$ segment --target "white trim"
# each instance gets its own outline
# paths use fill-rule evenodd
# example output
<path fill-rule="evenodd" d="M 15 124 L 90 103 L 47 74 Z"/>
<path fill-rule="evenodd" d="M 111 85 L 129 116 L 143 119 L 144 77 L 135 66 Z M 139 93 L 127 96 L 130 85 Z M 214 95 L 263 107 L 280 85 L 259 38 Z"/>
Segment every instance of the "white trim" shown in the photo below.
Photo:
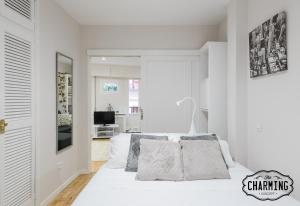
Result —
<path fill-rule="evenodd" d="M 91 174 L 91 171 L 90 171 L 86 169 L 81 169 L 81 171 L 80 169 L 78 173 L 81 175 Z"/>
<path fill-rule="evenodd" d="M 34 190 L 34 205 L 38 205 L 38 203 L 40 199 L 40 186 L 40 154 L 40 147 L 37 147 L 37 145 L 40 145 L 40 139 L 38 138 L 39 130 L 41 122 L 39 117 L 39 113 L 40 109 L 41 106 L 39 102 L 40 96 L 40 70 L 37 68 L 40 68 L 40 30 L 39 32 L 40 24 L 40 13 L 39 6 L 40 2 L 39 0 L 35 0 L 34 3 L 34 29 L 35 37 L 34 41 L 35 45 L 34 52 L 35 52 L 34 59 L 35 57 L 34 71 L 35 75 L 34 73 L 35 78 L 34 81 L 33 92 L 35 95 L 35 100 L 34 98 L 35 104 L 34 114 L 35 123 L 34 121 L 35 131 L 35 170 L 34 183 L 35 181 Z"/>
<path fill-rule="evenodd" d="M 0 93 L 0 119 L 4 118 L 4 74 L 4 42 L 4 27 L 0 16 L 0 39 L 2 40 L 0 43 L 1 44 L 0 49 Z M 2 185 L 3 185 L 4 179 L 4 173 L 2 168 L 4 167 L 4 157 L 3 152 L 4 138 L 4 134 L 0 134 L 0 185 Z M 3 197 L 3 193 L 4 189 L 0 186 L 0 205 L 2 205 Z"/>
<path fill-rule="evenodd" d="M 92 139 L 90 135 L 91 130 L 90 125 L 92 125 L 91 119 L 90 116 L 92 113 L 93 108 L 91 108 L 91 95 L 94 95 L 92 94 L 91 93 L 91 89 L 93 86 L 89 80 L 90 80 L 91 76 L 90 60 L 90 56 L 86 55 L 88 56 L 84 57 L 84 62 L 85 62 L 88 69 L 87 68 L 86 83 L 86 87 L 88 96 L 87 97 L 87 104 L 86 106 L 88 107 L 86 111 L 87 111 L 87 119 L 86 123 L 87 129 L 86 137 L 88 137 L 88 146 L 87 150 L 88 154 L 87 155 L 88 159 L 86 160 L 88 164 L 87 166 L 88 166 L 86 170 L 89 172 L 92 172 L 92 168 L 91 163 L 92 163 L 91 150 Z"/>
<path fill-rule="evenodd" d="M 44 200 L 40 203 L 40 206 L 46 206 L 50 204 L 57 196 L 60 193 L 71 183 L 78 177 L 81 175 L 91 174 L 90 173 L 88 170 L 83 170 L 85 169 L 81 170 L 80 170 L 73 175 L 69 178 L 63 183 L 54 191 Z"/>
<path fill-rule="evenodd" d="M 191 50 L 123 50 L 115 49 L 117 50 L 103 49 L 87 49 L 87 54 L 89 57 L 94 56 L 120 56 L 129 57 L 148 56 L 199 56 L 201 53 L 199 49 Z"/>
<path fill-rule="evenodd" d="M 93 64 L 109 65 L 113 65 L 130 66 L 140 66 L 140 57 L 108 57 L 102 58 L 104 57 L 100 57 L 96 56 L 98 57 L 91 57 L 90 59 L 90 63 Z"/>
<path fill-rule="evenodd" d="M 44 200 L 41 202 L 40 206 L 46 206 L 50 204 L 57 196 L 60 192 L 61 192 L 73 181 L 81 174 L 78 172 L 76 173 L 69 178 L 54 191 Z"/>
<path fill-rule="evenodd" d="M 207 42 L 201 47 L 199 51 L 201 52 L 199 53 L 207 53 L 209 49 L 210 46 L 213 45 L 227 45 L 227 43 L 225 42 L 210 41 Z"/>

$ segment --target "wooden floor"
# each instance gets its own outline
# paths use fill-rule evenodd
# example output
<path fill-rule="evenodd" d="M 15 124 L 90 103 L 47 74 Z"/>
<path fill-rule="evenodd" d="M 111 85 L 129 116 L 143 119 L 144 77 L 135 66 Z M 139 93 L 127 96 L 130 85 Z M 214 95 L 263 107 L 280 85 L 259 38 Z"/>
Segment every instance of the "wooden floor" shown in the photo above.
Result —
<path fill-rule="evenodd" d="M 90 180 L 101 167 L 105 162 L 106 161 L 98 161 L 96 162 L 92 162 L 92 172 L 91 174 L 81 175 L 78 177 L 63 190 L 55 199 L 52 203 L 47 206 L 70 206 L 82 190 L 87 184 Z"/>

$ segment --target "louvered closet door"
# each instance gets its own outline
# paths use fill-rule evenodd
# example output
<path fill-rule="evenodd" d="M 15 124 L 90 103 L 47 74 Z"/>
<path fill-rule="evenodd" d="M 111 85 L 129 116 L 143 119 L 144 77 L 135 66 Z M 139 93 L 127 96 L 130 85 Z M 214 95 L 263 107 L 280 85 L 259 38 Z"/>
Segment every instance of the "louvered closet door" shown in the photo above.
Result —
<path fill-rule="evenodd" d="M 12 21 L 17 23 L 27 28 L 32 30 L 34 29 L 34 25 L 33 21 L 34 17 L 34 0 L 0 0 L 1 4 L 0 5 L 0 12 L 2 16 L 4 16 Z"/>
<path fill-rule="evenodd" d="M 32 32 L 12 24 L 2 18 L 1 21 L 1 33 L 0 60 L 1 64 L 0 69 L 0 119 L 5 119 L 8 125 L 4 134 L 0 135 L 0 165 L 1 173 L 0 185 L 1 189 L 0 206 L 13 206 L 34 205 L 33 196 L 34 198 L 34 156 L 33 111 L 33 95 L 32 90 L 33 74 L 32 70 L 33 66 L 33 43 Z"/>

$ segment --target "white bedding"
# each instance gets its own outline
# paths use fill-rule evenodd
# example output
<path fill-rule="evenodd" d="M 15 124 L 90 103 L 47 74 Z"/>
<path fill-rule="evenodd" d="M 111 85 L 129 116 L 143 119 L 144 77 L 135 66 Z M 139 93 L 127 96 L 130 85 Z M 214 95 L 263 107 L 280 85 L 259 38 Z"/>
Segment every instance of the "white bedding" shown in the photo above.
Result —
<path fill-rule="evenodd" d="M 143 182 L 134 180 L 136 173 L 126 172 L 122 169 L 109 169 L 105 166 L 98 172 L 74 202 L 72 206 L 259 206 L 263 205 L 282 206 L 300 206 L 300 203 L 290 197 L 284 197 L 276 201 L 260 201 L 252 197 L 246 196 L 242 190 L 242 179 L 247 175 L 252 174 L 251 171 L 238 164 L 233 168 L 229 168 L 232 180 L 208 180 L 190 181 L 178 182 L 156 181 Z"/>

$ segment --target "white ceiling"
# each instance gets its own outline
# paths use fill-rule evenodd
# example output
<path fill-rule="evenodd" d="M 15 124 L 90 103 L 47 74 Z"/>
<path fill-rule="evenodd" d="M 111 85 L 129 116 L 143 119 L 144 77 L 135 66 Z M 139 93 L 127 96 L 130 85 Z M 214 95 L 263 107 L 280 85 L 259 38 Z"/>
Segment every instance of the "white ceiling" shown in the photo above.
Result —
<path fill-rule="evenodd" d="M 68 13 L 82 25 L 211 25 L 218 24 L 226 16 L 226 5 L 231 0 L 56 0 L 58 4 L 62 6 Z"/>

